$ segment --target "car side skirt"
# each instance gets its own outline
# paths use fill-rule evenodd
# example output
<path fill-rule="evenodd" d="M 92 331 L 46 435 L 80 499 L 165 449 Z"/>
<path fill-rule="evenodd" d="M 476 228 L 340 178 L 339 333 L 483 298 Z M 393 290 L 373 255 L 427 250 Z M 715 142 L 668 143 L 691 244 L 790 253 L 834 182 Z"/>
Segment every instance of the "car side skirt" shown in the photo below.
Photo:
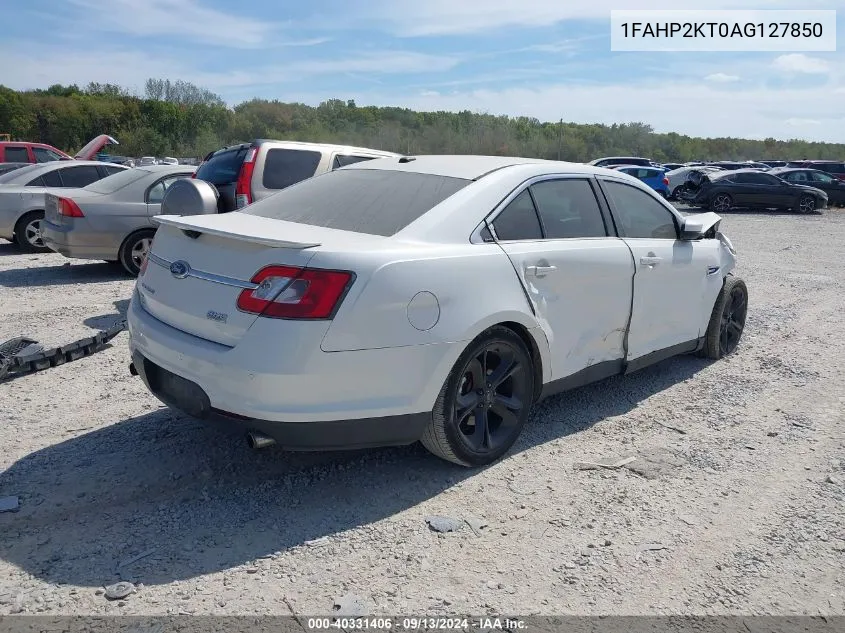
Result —
<path fill-rule="evenodd" d="M 623 359 L 602 362 L 588 367 L 568 376 L 547 383 L 543 386 L 539 401 L 553 395 L 590 384 L 617 375 L 626 375 L 637 371 L 675 356 L 691 353 L 702 349 L 705 339 L 702 337 L 653 352 L 627 362 Z"/>

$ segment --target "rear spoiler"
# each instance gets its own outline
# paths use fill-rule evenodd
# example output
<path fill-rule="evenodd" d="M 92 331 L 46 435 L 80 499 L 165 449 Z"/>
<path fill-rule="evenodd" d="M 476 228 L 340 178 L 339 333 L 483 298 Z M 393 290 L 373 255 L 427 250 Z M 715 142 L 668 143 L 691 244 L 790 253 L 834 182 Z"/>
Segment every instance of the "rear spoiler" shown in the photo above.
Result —
<path fill-rule="evenodd" d="M 205 234 L 278 248 L 306 249 L 320 246 L 321 242 L 300 242 L 256 235 L 233 228 L 222 229 L 213 227 L 208 227 L 191 221 L 189 217 L 166 215 L 152 217 L 153 222 L 163 225 L 172 226 L 197 235 Z"/>

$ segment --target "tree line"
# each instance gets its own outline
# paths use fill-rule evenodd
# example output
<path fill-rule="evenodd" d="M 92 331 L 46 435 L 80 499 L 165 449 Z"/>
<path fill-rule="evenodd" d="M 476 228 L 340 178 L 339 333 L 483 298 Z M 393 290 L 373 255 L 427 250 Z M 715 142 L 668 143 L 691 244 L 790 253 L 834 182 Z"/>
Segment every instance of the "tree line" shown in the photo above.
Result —
<path fill-rule="evenodd" d="M 673 133 L 656 133 L 651 126 L 640 122 L 607 125 L 541 121 L 535 118 L 502 116 L 469 112 L 418 112 L 407 108 L 359 106 L 352 100 L 330 99 L 315 106 L 253 98 L 230 109 L 219 95 L 185 81 L 148 79 L 142 95 L 113 84 L 53 85 L 46 89 L 18 91 L 0 85 L 0 134 L 9 133 L 13 139 L 47 143 L 72 154 L 97 134 L 106 133 L 118 139 L 120 155 L 200 157 L 225 145 L 261 138 L 340 143 L 388 150 L 408 154 L 476 154 L 509 155 L 584 162 L 600 156 L 637 155 L 660 161 L 775 159 L 845 159 L 845 145 L 794 140 L 723 138 L 699 138 Z"/>

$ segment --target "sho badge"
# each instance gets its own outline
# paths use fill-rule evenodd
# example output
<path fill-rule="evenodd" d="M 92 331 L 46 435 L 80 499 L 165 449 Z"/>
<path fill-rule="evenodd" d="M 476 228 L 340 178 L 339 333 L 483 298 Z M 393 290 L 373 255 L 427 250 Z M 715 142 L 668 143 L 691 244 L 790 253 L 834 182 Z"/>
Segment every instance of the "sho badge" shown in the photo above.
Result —
<path fill-rule="evenodd" d="M 224 313 L 220 313 L 215 311 L 208 311 L 206 315 L 207 319 L 219 322 L 224 323 L 228 320 L 228 314 Z"/>

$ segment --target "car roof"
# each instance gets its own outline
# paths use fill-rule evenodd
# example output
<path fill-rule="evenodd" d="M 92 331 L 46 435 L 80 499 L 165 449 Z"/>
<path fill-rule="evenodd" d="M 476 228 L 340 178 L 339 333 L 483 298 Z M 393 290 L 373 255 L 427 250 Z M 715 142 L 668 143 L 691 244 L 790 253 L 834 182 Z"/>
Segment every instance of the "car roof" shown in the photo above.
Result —
<path fill-rule="evenodd" d="M 360 153 L 388 157 L 399 157 L 401 154 L 384 150 L 362 147 L 328 143 L 317 143 L 291 140 L 267 139 L 255 139 L 249 142 L 239 143 L 220 148 L 210 153 L 213 155 L 222 152 L 234 150 L 249 147 L 253 145 L 276 144 L 288 147 L 326 151 L 333 151 L 349 153 Z"/>
<path fill-rule="evenodd" d="M 157 173 L 161 173 L 185 171 L 192 172 L 196 171 L 197 167 L 192 165 L 176 165 L 158 164 L 156 165 L 148 165 L 132 168 L 133 171 L 138 172 Z"/>
<path fill-rule="evenodd" d="M 354 169 L 389 170 L 433 175 L 470 180 L 476 180 L 492 172 L 519 165 L 535 165 L 542 168 L 537 173 L 554 173 L 562 171 L 568 173 L 597 174 L 618 173 L 613 170 L 584 164 L 531 158 L 465 155 L 423 155 L 419 156 L 382 158 L 353 164 L 342 168 L 346 170 Z"/>

